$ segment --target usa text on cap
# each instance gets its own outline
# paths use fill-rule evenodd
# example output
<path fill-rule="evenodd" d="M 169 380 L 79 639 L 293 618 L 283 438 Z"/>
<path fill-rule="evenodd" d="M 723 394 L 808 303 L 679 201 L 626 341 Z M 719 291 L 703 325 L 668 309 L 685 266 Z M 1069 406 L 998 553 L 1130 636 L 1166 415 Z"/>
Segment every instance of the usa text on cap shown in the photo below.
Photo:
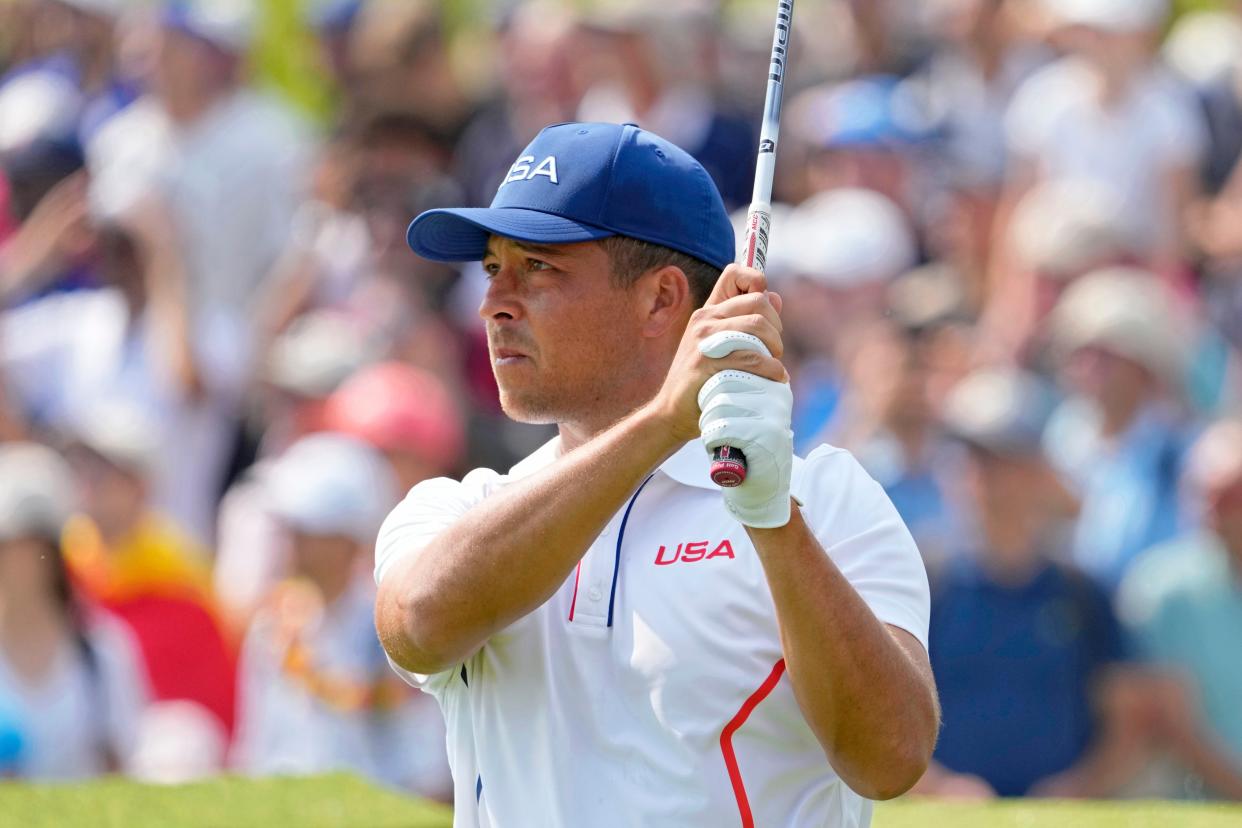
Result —
<path fill-rule="evenodd" d="M 562 244 L 588 241 L 620 235 L 668 247 L 723 269 L 735 256 L 733 229 L 717 188 L 704 168 L 681 148 L 636 126 L 598 123 L 568 123 L 546 127 L 522 153 L 504 178 L 490 207 L 427 210 L 411 223 L 407 238 L 412 249 L 425 258 L 442 261 L 475 261 L 483 259 L 489 236 L 494 235 L 537 244 Z"/>

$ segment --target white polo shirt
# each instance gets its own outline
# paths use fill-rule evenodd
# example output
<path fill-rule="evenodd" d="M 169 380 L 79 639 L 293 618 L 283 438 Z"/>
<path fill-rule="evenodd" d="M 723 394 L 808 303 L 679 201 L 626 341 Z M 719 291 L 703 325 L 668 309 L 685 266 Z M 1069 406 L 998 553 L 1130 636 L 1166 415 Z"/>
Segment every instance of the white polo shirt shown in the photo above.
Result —
<path fill-rule="evenodd" d="M 757 554 L 742 525 L 726 512 L 719 489 L 709 480 L 709 460 L 699 441 L 692 441 L 658 468 L 612 519 L 559 590 L 545 604 L 493 637 L 463 664 L 431 676 L 397 672 L 438 699 L 446 719 L 457 828 L 563 828 L 629 826 L 867 826 L 872 805 L 838 779 L 798 707 L 783 661 L 774 604 Z M 843 450 L 821 445 L 805 461 L 794 459 L 793 488 L 808 522 L 833 560 L 881 621 L 907 630 L 926 646 L 930 598 L 925 570 L 913 540 L 880 486 Z M 476 469 L 459 482 L 441 478 L 418 484 L 386 520 L 377 542 L 377 582 L 399 557 L 417 554 L 431 539 L 501 487 L 556 462 L 559 442 L 554 439 L 504 475 Z"/>

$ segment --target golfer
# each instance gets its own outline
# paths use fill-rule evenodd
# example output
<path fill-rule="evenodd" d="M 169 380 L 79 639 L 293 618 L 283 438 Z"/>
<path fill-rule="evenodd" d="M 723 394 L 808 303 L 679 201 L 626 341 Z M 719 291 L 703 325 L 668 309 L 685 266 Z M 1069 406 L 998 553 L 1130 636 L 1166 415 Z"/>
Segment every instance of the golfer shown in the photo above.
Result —
<path fill-rule="evenodd" d="M 446 718 L 458 826 L 605 828 L 613 826 L 866 826 L 873 800 L 895 797 L 917 782 L 928 764 L 937 732 L 938 706 L 926 650 L 929 600 L 926 576 L 916 546 L 885 494 L 847 452 L 821 445 L 804 460 L 792 456 L 790 424 L 792 401 L 782 357 L 780 302 L 759 272 L 733 266 L 734 236 L 720 196 L 705 170 L 680 148 L 632 125 L 577 123 L 548 127 L 526 148 L 506 175 L 490 208 L 431 210 L 414 219 L 407 238 L 418 255 L 444 261 L 481 260 L 489 282 L 481 308 L 504 410 L 519 422 L 557 424 L 560 435 L 504 474 L 479 468 L 460 481 L 440 478 L 418 484 L 388 518 L 377 541 L 377 629 L 394 666 L 408 681 L 436 697 Z M 743 450 L 750 467 L 743 485 L 724 490 L 711 483 L 709 450 L 723 443 Z"/>

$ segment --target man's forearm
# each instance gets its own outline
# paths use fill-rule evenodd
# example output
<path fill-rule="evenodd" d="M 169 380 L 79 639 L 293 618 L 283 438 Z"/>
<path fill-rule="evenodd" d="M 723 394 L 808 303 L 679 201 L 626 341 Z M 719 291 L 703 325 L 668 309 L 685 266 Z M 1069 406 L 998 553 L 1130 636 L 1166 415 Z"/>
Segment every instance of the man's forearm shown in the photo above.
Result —
<path fill-rule="evenodd" d="M 467 656 L 493 634 L 549 600 L 609 520 L 651 471 L 681 446 L 657 418 L 644 408 L 558 461 L 553 466 L 508 487 L 469 512 L 418 554 L 398 563 L 380 586 L 376 620 L 386 647 L 398 664 L 420 673 L 435 672 Z"/>
<path fill-rule="evenodd" d="M 799 705 L 840 777 L 855 791 L 870 798 L 885 799 L 901 794 L 917 781 L 928 765 L 938 726 L 939 710 L 926 656 L 911 635 L 890 629 L 880 622 L 821 547 L 795 505 L 790 523 L 777 529 L 747 529 L 761 559 L 776 608 L 786 665 Z"/>

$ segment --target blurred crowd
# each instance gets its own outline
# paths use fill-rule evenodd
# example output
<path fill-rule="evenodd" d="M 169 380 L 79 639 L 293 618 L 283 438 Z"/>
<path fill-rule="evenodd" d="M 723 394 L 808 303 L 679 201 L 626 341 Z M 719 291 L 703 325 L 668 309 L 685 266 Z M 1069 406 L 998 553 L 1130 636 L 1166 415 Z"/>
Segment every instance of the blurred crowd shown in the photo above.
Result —
<path fill-rule="evenodd" d="M 258 774 L 352 770 L 397 788 L 444 799 L 450 791 L 439 710 L 392 675 L 372 626 L 371 546 L 382 517 L 417 481 L 483 466 L 505 469 L 548 437 L 547 428 L 514 425 L 500 413 L 478 310 L 483 273 L 419 260 L 403 244 L 407 221 L 427 206 L 486 205 L 515 156 L 543 125 L 568 120 L 635 122 L 683 146 L 705 164 L 741 224 L 751 186 L 775 2 L 685 0 L 579 3 L 394 0 L 0 0 L 0 776 L 58 780 L 114 772 L 169 782 L 225 771 Z M 917 790 L 938 796 L 1242 797 L 1242 384 L 1242 2 L 1196 3 L 1193 12 L 1156 0 L 826 0 L 797 8 L 777 177 L 769 280 L 781 293 L 799 453 L 823 441 L 849 448 L 889 493 L 924 552 L 932 588 L 931 652 L 945 715 L 935 763 Z"/>

